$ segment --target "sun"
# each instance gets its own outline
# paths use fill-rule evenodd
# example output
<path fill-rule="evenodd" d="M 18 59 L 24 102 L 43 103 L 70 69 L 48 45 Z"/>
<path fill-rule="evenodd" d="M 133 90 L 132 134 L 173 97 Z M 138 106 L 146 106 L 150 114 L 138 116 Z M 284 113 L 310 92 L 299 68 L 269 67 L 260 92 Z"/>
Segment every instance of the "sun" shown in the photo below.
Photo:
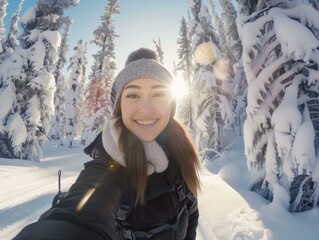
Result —
<path fill-rule="evenodd" d="M 186 81 L 180 78 L 176 78 L 172 84 L 171 87 L 171 92 L 175 99 L 180 100 L 188 93 L 188 85 L 187 87 Z"/>

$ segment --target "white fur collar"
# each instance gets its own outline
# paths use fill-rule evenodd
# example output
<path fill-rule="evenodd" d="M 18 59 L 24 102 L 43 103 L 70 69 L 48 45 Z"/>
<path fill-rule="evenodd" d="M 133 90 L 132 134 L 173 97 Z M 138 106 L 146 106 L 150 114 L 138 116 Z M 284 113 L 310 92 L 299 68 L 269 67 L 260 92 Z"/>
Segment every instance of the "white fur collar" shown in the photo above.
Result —
<path fill-rule="evenodd" d="M 102 139 L 103 145 L 107 153 L 117 162 L 121 165 L 125 167 L 126 166 L 124 158 L 124 153 L 119 150 L 118 143 L 120 134 L 114 125 L 117 122 L 118 118 L 109 120 L 105 126 L 102 135 Z M 147 175 L 151 175 L 152 173 L 156 172 L 160 173 L 166 170 L 168 166 L 168 161 L 167 157 L 165 153 L 159 144 L 154 140 L 150 142 L 143 142 L 145 152 L 148 163 Z"/>

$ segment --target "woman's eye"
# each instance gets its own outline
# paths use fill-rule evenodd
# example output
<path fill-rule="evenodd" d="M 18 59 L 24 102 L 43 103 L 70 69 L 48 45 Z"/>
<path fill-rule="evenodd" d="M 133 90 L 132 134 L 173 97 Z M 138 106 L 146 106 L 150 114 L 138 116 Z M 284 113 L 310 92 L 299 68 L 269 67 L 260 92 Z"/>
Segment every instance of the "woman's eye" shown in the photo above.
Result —
<path fill-rule="evenodd" d="M 157 97 L 164 97 L 168 96 L 168 92 L 159 92 L 157 93 L 156 93 L 152 96 Z"/>
<path fill-rule="evenodd" d="M 136 94 L 127 94 L 126 97 L 129 98 L 133 99 L 136 98 L 140 97 Z"/>

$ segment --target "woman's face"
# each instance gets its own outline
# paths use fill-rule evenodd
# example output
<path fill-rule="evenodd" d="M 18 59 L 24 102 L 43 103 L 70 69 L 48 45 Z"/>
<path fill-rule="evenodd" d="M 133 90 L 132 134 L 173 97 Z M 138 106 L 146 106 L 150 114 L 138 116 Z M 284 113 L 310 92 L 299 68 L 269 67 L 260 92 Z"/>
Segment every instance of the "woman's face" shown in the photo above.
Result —
<path fill-rule="evenodd" d="M 171 93 L 169 86 L 159 81 L 148 78 L 140 78 L 130 82 L 125 86 L 121 95 L 121 113 L 124 124 L 134 135 L 142 141 L 146 142 L 154 140 L 163 130 L 167 125 L 170 119 L 173 99 Z"/>

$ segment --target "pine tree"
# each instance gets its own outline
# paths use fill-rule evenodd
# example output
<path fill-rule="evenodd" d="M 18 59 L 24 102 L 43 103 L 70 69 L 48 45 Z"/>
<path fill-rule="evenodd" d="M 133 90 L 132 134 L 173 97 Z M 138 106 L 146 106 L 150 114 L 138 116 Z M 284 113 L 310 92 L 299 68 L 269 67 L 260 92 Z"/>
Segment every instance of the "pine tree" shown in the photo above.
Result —
<path fill-rule="evenodd" d="M 255 183 L 251 190 L 260 192 L 268 199 L 272 200 L 274 185 L 280 186 L 290 194 L 289 210 L 294 212 L 307 210 L 318 204 L 318 198 L 316 194 L 318 192 L 319 172 L 318 150 L 319 144 L 319 130 L 318 111 L 319 107 L 318 94 L 318 56 L 319 38 L 313 33 L 319 26 L 318 22 L 319 12 L 310 5 L 299 2 L 283 2 L 279 4 L 263 1 L 257 1 L 256 8 L 245 11 L 253 14 L 242 17 L 241 33 L 243 44 L 243 62 L 248 84 L 247 103 L 247 119 L 244 127 L 245 151 L 249 169 L 255 174 L 262 176 Z M 298 41 L 295 34 L 303 35 L 303 41 Z M 294 29 L 294 33 L 282 31 L 282 29 Z M 272 10 L 276 7 L 276 11 Z"/>
<path fill-rule="evenodd" d="M 13 55 L 11 58 L 17 60 L 13 61 L 6 60 L 0 64 L 0 102 L 7 104 L 2 104 L 0 114 L 0 156 L 6 158 L 10 158 L 19 157 L 23 148 L 23 143 L 26 139 L 27 131 L 25 124 L 19 113 L 19 106 L 17 102 L 17 94 L 14 88 L 16 88 L 12 79 L 23 77 L 20 71 L 22 66 L 19 60 L 20 60 L 18 56 Z M 14 126 L 17 124 L 18 128 Z"/>
<path fill-rule="evenodd" d="M 185 124 L 189 126 L 192 130 L 194 129 L 192 113 L 193 110 L 191 109 L 192 105 L 191 81 L 191 79 L 193 76 L 194 67 L 193 60 L 193 55 L 191 43 L 189 37 L 187 23 L 184 17 L 182 17 L 179 33 L 180 37 L 178 38 L 177 43 L 179 47 L 177 52 L 179 61 L 177 65 L 177 71 L 182 72 L 182 78 L 186 83 L 188 89 L 188 93 L 183 100 L 179 105 L 179 109 L 178 114 L 180 118 L 184 120 Z"/>
<path fill-rule="evenodd" d="M 192 14 L 192 18 L 189 22 L 189 31 L 192 41 L 192 47 L 197 63 L 195 70 L 192 87 L 192 96 L 196 101 L 192 107 L 193 111 L 193 116 L 195 124 L 195 142 L 204 160 L 205 159 L 212 159 L 219 156 L 223 148 L 221 139 L 222 139 L 223 121 L 219 105 L 221 101 L 219 96 L 221 93 L 221 81 L 213 74 L 214 64 L 220 58 L 219 41 L 218 36 L 215 32 L 211 22 L 211 17 L 206 6 L 201 1 L 195 0 L 193 1 L 189 1 L 189 6 Z"/>
<path fill-rule="evenodd" d="M 1 134 L 0 139 L 3 139 L 5 143 L 1 142 L 6 147 L 7 157 L 11 157 L 39 161 L 42 155 L 42 147 L 47 138 L 51 123 L 51 116 L 54 112 L 53 105 L 53 97 L 55 89 L 55 83 L 54 78 L 50 71 L 53 67 L 56 60 L 55 56 L 56 52 L 60 45 L 61 38 L 58 29 L 63 25 L 65 18 L 63 15 L 64 10 L 74 5 L 79 1 L 75 0 L 63 1 L 39 0 L 35 6 L 31 8 L 22 16 L 21 21 L 22 33 L 20 39 L 20 46 L 16 48 L 11 57 L 4 61 L 5 70 L 2 74 L 3 82 L 7 87 L 14 85 L 14 92 L 10 95 L 13 97 L 11 109 L 7 113 L 1 120 L 5 129 Z M 15 127 L 20 129 L 13 129 Z"/>
<path fill-rule="evenodd" d="M 221 18 L 219 21 L 222 25 L 220 28 L 222 33 L 218 32 L 220 36 L 223 35 L 224 46 L 221 50 L 223 54 L 224 59 L 226 59 L 227 78 L 223 80 L 222 86 L 225 103 L 226 108 L 228 112 L 228 116 L 226 121 L 229 125 L 234 126 L 236 121 L 238 126 L 238 134 L 241 135 L 242 127 L 244 120 L 246 116 L 245 112 L 246 104 L 247 81 L 243 70 L 241 57 L 242 55 L 242 48 L 241 43 L 237 29 L 236 21 L 237 17 L 237 13 L 233 4 L 231 0 L 219 0 L 222 9 Z M 232 138 L 234 138 L 233 130 L 231 132 Z M 229 107 L 231 107 L 231 112 L 229 112 Z M 231 114 L 232 111 L 235 114 Z"/>
<path fill-rule="evenodd" d="M 8 32 L 3 42 L 3 50 L 4 54 L 8 55 L 14 51 L 18 45 L 18 42 L 17 37 L 19 33 L 18 24 L 20 12 L 21 12 L 24 1 L 25 0 L 21 0 L 16 11 L 16 12 L 13 13 L 10 21 L 10 25 L 8 31 Z M 9 56 L 5 56 L 5 58 L 7 57 Z"/>
<path fill-rule="evenodd" d="M 157 43 L 154 39 L 153 42 L 154 42 L 157 54 L 159 63 L 164 64 L 164 53 L 162 47 L 160 38 L 159 38 Z"/>
<path fill-rule="evenodd" d="M 224 24 L 221 18 L 218 14 L 216 10 L 216 7 L 212 0 L 210 0 L 209 3 L 213 19 L 214 19 L 214 25 L 219 37 L 220 49 L 222 54 L 225 55 L 229 52 L 229 47 L 227 43 L 226 36 L 226 31 L 224 25 Z"/>
<path fill-rule="evenodd" d="M 118 36 L 115 32 L 114 26 L 114 22 L 113 18 L 120 13 L 119 10 L 119 5 L 118 0 L 109 0 L 107 5 L 104 10 L 104 14 L 101 18 L 101 25 L 93 32 L 94 38 L 91 42 L 101 49 L 95 54 L 93 56 L 96 61 L 98 68 L 94 71 L 92 76 L 100 76 L 107 75 L 112 76 L 116 68 L 114 60 L 115 59 L 114 46 L 115 48 L 114 41 Z"/>
<path fill-rule="evenodd" d="M 227 52 L 228 59 L 231 61 L 230 64 L 231 66 L 240 60 L 242 52 L 242 48 L 241 43 L 238 32 L 236 22 L 237 16 L 237 12 L 231 0 L 219 0 L 220 4 L 222 8 L 222 21 L 224 22 L 224 26 L 226 38 L 227 45 L 229 49 L 229 52 Z"/>
<path fill-rule="evenodd" d="M 4 21 L 3 23 L 4 18 L 6 15 L 6 10 L 8 5 L 7 0 L 1 0 L 0 5 L 0 43 L 2 42 L 3 39 L 5 34 Z M 3 50 L 2 44 L 0 44 L 0 54 L 4 51 Z"/>
<path fill-rule="evenodd" d="M 93 141 L 97 134 L 102 130 L 103 126 L 101 123 L 106 121 L 105 109 L 108 105 L 107 106 L 105 95 L 107 95 L 107 89 L 111 86 L 106 86 L 105 76 L 98 76 L 90 80 L 91 81 L 87 85 L 85 97 L 85 106 L 84 104 L 85 116 L 86 116 L 84 129 L 81 142 L 84 145 Z M 110 115 L 110 111 L 108 114 Z M 109 111 L 111 110 L 106 109 Z"/>
<path fill-rule="evenodd" d="M 106 119 L 110 117 L 112 112 L 110 98 L 111 87 L 116 67 L 115 61 L 115 54 L 114 50 L 115 46 L 114 41 L 118 36 L 115 31 L 113 18 L 120 13 L 118 0 L 109 0 L 107 6 L 105 7 L 104 14 L 101 18 L 101 25 L 93 32 L 94 36 L 94 40 L 92 42 L 100 49 L 97 53 L 93 55 L 94 59 L 94 63 L 91 69 L 90 80 L 88 86 L 90 93 L 86 99 L 86 108 L 89 112 L 86 114 L 91 117 L 89 118 L 86 123 L 84 136 L 82 140 L 82 143 L 88 142 L 95 138 L 102 129 L 105 123 Z M 96 102 L 99 107 L 97 110 L 94 106 L 94 109 L 89 108 L 92 100 Z M 97 88 L 91 86 L 97 82 L 101 83 Z"/>
<path fill-rule="evenodd" d="M 67 43 L 70 32 L 72 21 L 70 20 L 65 22 L 65 26 L 64 31 L 61 42 L 61 45 L 59 49 L 58 60 L 55 66 L 55 71 L 54 69 L 53 75 L 55 79 L 56 85 L 56 89 L 54 97 L 55 113 L 52 119 L 52 125 L 50 131 L 50 139 L 57 142 L 62 145 L 65 139 L 66 133 L 65 129 L 66 123 L 65 111 L 66 99 L 67 78 L 64 73 L 64 67 L 67 62 L 66 57 L 68 51 L 68 47 Z"/>
<path fill-rule="evenodd" d="M 262 1 L 256 0 L 258 1 L 244 0 L 237 0 L 238 4 L 237 10 L 238 8 L 238 14 L 242 16 L 247 16 L 251 15 L 255 10 L 256 12 L 257 6 L 257 4 L 261 2 Z M 260 8 L 258 8 L 258 9 L 262 9 Z"/>
<path fill-rule="evenodd" d="M 83 80 L 86 73 L 85 68 L 86 61 L 85 52 L 86 52 L 85 47 L 83 40 L 79 40 L 77 46 L 74 48 L 75 52 L 73 56 L 71 57 L 70 62 L 68 69 L 71 70 L 69 78 L 69 88 L 66 94 L 66 145 L 70 147 L 74 146 L 74 141 L 77 133 L 82 126 L 80 121 L 81 111 L 83 100 L 83 96 L 80 95 L 83 94 Z"/>
<path fill-rule="evenodd" d="M 319 1 L 317 0 L 310 0 L 310 2 L 315 9 L 319 10 Z"/>
<path fill-rule="evenodd" d="M 86 89 L 87 83 L 88 78 L 86 68 L 87 70 L 87 56 L 86 58 L 87 52 L 87 44 L 85 41 L 84 45 L 83 54 L 83 60 L 82 69 L 83 73 L 80 82 L 78 90 L 78 103 L 80 111 L 79 112 L 78 117 L 78 121 L 79 123 L 76 129 L 76 137 L 82 141 L 82 135 L 84 134 L 85 128 L 85 122 L 87 118 L 87 112 L 82 110 L 85 108 L 86 93 Z"/>

